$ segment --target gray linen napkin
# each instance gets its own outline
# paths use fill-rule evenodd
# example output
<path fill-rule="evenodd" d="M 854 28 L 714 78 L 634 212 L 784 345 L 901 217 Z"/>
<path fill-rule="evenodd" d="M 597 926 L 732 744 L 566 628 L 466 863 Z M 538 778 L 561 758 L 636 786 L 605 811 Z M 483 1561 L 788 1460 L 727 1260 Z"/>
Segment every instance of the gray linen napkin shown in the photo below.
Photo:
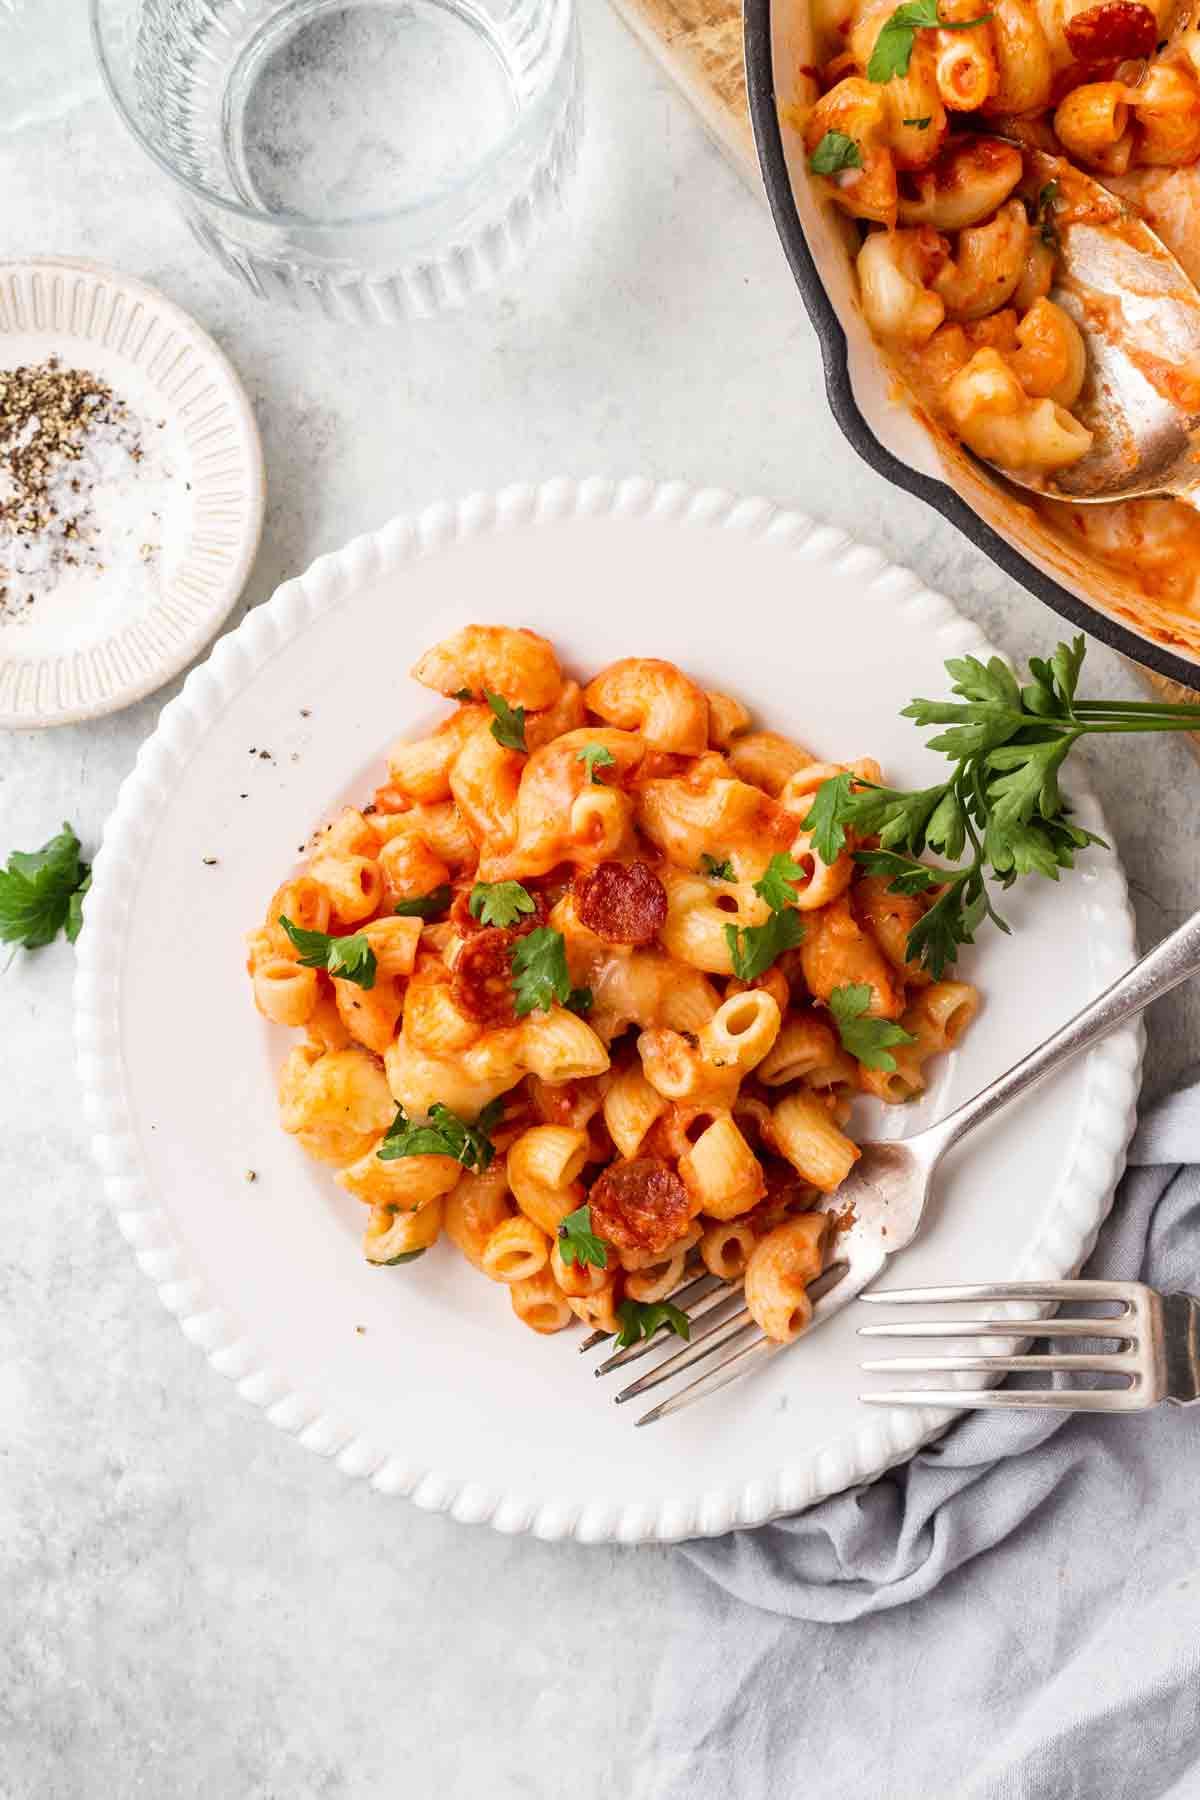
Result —
<path fill-rule="evenodd" d="M 1086 1415 L 972 1413 L 901 1469 L 769 1526 L 681 1547 L 678 1652 L 661 1670 L 639 1759 L 639 1797 L 746 1795 L 772 1800 L 807 1790 L 823 1796 L 925 1800 L 944 1795 L 1150 1800 L 1155 1795 L 1200 1795 L 1200 1407 L 1107 1419 Z M 1148 1113 L 1131 1147 L 1129 1166 L 1086 1273 L 1200 1291 L 1200 1087 L 1197 1081 Z"/>

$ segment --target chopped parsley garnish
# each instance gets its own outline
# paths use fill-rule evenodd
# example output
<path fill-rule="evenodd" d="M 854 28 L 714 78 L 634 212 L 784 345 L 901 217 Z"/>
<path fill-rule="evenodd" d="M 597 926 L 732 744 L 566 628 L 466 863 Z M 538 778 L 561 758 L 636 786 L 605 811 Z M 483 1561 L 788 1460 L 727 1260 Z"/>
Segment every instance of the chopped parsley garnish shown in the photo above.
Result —
<path fill-rule="evenodd" d="M 503 1100 L 496 1099 L 483 1108 L 474 1125 L 468 1124 L 440 1102 L 429 1107 L 429 1123 L 420 1126 L 409 1121 L 402 1105 L 377 1151 L 379 1160 L 389 1161 L 419 1155 L 441 1155 L 451 1157 L 469 1171 L 483 1174 L 492 1163 L 496 1151 L 489 1135 L 501 1119 L 504 1111 Z"/>
<path fill-rule="evenodd" d="M 1049 248 L 1057 249 L 1059 242 L 1058 232 L 1054 222 L 1055 204 L 1059 190 L 1059 182 L 1056 177 L 1043 186 L 1038 195 L 1036 206 L 1036 216 L 1041 242 Z"/>
<path fill-rule="evenodd" d="M 278 922 L 298 952 L 301 966 L 326 970 L 332 976 L 352 982 L 365 990 L 371 990 L 375 984 L 377 965 L 375 955 L 366 936 L 361 933 L 341 937 L 298 927 L 284 915 L 280 914 Z"/>
<path fill-rule="evenodd" d="M 838 986 L 830 994 L 829 1007 L 836 1023 L 843 1048 L 867 1068 L 895 1072 L 897 1062 L 889 1050 L 896 1045 L 914 1043 L 914 1037 L 892 1021 L 866 1016 L 872 997 L 872 989 L 867 983 Z"/>
<path fill-rule="evenodd" d="M 464 686 L 455 692 L 453 697 L 460 702 L 472 702 L 475 698 L 473 690 Z"/>
<path fill-rule="evenodd" d="M 470 891 L 468 906 L 471 916 L 486 926 L 506 928 L 514 924 L 520 915 L 536 912 L 536 902 L 521 883 L 509 880 L 496 883 L 476 882 Z"/>
<path fill-rule="evenodd" d="M 427 921 L 445 911 L 451 903 L 452 893 L 449 884 L 443 884 L 424 895 L 401 900 L 394 906 L 394 913 L 399 916 L 415 916 Z"/>
<path fill-rule="evenodd" d="M 589 744 L 576 753 L 576 760 L 585 763 L 588 780 L 591 785 L 604 785 L 595 773 L 597 767 L 613 766 L 616 760 L 610 750 L 599 744 Z"/>
<path fill-rule="evenodd" d="M 878 34 L 867 68 L 867 78 L 874 83 L 886 83 L 894 77 L 907 75 L 917 30 L 933 28 L 952 30 L 967 29 L 988 21 L 993 16 L 989 11 L 967 21 L 947 21 L 939 16 L 938 0 L 905 0 L 887 20 Z"/>
<path fill-rule="evenodd" d="M 484 698 L 494 716 L 491 725 L 491 732 L 496 741 L 503 747 L 528 754 L 525 733 L 526 709 L 521 706 L 511 707 L 502 695 L 484 689 Z"/>
<path fill-rule="evenodd" d="M 772 857 L 764 874 L 754 885 L 755 890 L 773 910 L 763 925 L 740 928 L 730 924 L 724 927 L 723 935 L 729 950 L 734 975 L 741 980 L 752 981 L 765 972 L 785 950 L 797 947 L 804 935 L 804 927 L 794 906 L 795 892 L 789 881 L 804 877 L 805 872 L 787 853 L 778 853 Z"/>
<path fill-rule="evenodd" d="M 830 130 L 825 132 L 813 151 L 809 159 L 810 170 L 817 175 L 830 176 L 847 169 L 860 169 L 862 165 L 862 155 L 858 142 L 838 130 Z"/>
<path fill-rule="evenodd" d="M 608 1245 L 591 1231 L 591 1207 L 586 1203 L 563 1219 L 558 1228 L 557 1239 L 560 1258 L 565 1265 L 590 1265 L 606 1269 L 608 1260 Z"/>
<path fill-rule="evenodd" d="M 804 936 L 804 928 L 794 906 L 773 913 L 762 926 L 740 928 L 726 924 L 723 934 L 728 947 L 735 976 L 743 981 L 752 981 L 765 972 L 783 952 L 797 946 Z"/>
<path fill-rule="evenodd" d="M 787 852 L 773 855 L 763 876 L 753 884 L 755 890 L 775 912 L 795 903 L 796 895 L 792 882 L 807 879 L 806 871 Z"/>
<path fill-rule="evenodd" d="M 12 943 L 28 950 L 48 945 L 62 929 L 73 944 L 82 925 L 82 902 L 90 884 L 90 867 L 81 860 L 79 841 L 70 823 L 64 823 L 62 832 L 46 842 L 38 852 L 11 852 L 6 868 L 0 871 L 0 942 Z"/>
<path fill-rule="evenodd" d="M 667 1301 L 644 1303 L 628 1298 L 617 1307 L 617 1317 L 621 1325 L 615 1341 L 617 1348 L 627 1348 L 642 1339 L 650 1340 L 664 1325 L 687 1342 L 690 1336 L 690 1320 L 680 1309 Z"/>
<path fill-rule="evenodd" d="M 737 878 L 731 861 L 727 859 L 717 860 L 707 853 L 701 853 L 699 872 L 711 879 L 732 882 Z"/>
<path fill-rule="evenodd" d="M 910 127 L 922 131 L 926 130 L 931 123 L 931 115 L 919 118 L 906 118 L 902 120 L 902 124 L 906 127 Z"/>
<path fill-rule="evenodd" d="M 521 938 L 515 946 L 512 961 L 513 974 L 514 1010 L 519 1018 L 535 1010 L 546 1011 L 556 1002 L 575 1011 L 585 1010 L 593 1003 L 589 990 L 572 988 L 566 957 L 565 940 L 561 932 L 551 927 L 539 927 Z"/>

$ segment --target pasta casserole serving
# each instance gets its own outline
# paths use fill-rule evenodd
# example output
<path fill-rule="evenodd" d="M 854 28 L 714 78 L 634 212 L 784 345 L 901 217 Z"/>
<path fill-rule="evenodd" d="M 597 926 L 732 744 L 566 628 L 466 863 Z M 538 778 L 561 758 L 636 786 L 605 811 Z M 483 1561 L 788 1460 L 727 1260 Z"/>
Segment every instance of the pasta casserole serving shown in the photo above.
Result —
<path fill-rule="evenodd" d="M 937 893 L 898 894 L 865 866 L 852 833 L 829 861 L 814 844 L 823 787 L 880 783 L 876 763 L 829 764 L 776 732 L 755 729 L 738 699 L 704 690 L 668 661 L 617 660 L 584 686 L 565 675 L 549 642 L 527 630 L 470 625 L 423 655 L 414 677 L 457 705 L 429 735 L 391 748 L 388 778 L 362 810 L 349 806 L 317 835 L 307 869 L 280 885 L 249 943 L 249 970 L 259 1012 L 301 1032 L 279 1074 L 280 1123 L 369 1210 L 365 1248 L 371 1262 L 395 1265 L 422 1256 L 443 1234 L 482 1273 L 507 1288 L 514 1313 L 537 1332 L 555 1332 L 577 1319 L 626 1340 L 686 1323 L 669 1302 L 691 1264 L 745 1283 L 746 1304 L 767 1335 L 788 1341 L 812 1315 L 806 1289 L 827 1261 L 838 1228 L 833 1196 L 859 1154 L 845 1127 L 855 1093 L 895 1104 L 921 1091 L 925 1061 L 954 1044 L 978 1008 L 971 985 L 931 978 L 907 959 L 907 938 Z"/>
<path fill-rule="evenodd" d="M 1133 213 L 1157 231 L 1194 281 L 1200 276 L 1200 39 L 1190 8 L 1155 0 L 812 0 L 816 52 L 788 108 L 817 188 L 855 227 L 853 247 L 862 312 L 873 335 L 929 422 L 991 463 L 1053 491 L 1056 476 L 1087 455 L 1094 438 L 1080 412 L 1089 372 L 1083 325 L 1119 341 L 1150 389 L 1185 414 L 1200 413 L 1200 369 L 1182 366 L 1166 342 L 1156 355 L 1125 319 L 1141 319 L 1137 298 L 1073 285 L 1058 256 L 1063 231 L 1083 221 L 1120 233 Z M 1038 518 L 1056 537 L 1116 568 L 1193 641 L 1200 604 L 1200 526 L 1193 511 L 1172 499 L 1132 499 L 1090 509 L 1051 497 L 1037 503 Z"/>

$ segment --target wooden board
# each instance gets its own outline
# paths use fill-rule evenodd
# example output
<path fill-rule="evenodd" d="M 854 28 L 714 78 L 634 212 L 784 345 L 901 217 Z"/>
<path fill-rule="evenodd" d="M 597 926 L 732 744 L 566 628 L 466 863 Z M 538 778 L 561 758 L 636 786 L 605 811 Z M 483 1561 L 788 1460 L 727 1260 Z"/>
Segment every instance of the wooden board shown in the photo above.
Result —
<path fill-rule="evenodd" d="M 765 203 L 748 110 L 744 72 L 741 0 L 613 0 L 616 10 L 685 95 L 707 129 L 754 192 Z M 1199 703 L 1200 695 L 1141 666 L 1129 665 L 1167 701 Z M 1191 734 L 1191 740 L 1200 753 L 1200 735 Z"/>

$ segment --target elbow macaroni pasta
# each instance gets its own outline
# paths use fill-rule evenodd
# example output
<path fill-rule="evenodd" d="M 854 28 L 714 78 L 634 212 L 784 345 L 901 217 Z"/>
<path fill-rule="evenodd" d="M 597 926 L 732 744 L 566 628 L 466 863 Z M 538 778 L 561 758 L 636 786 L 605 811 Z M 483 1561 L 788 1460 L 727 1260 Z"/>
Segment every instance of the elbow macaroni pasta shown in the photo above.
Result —
<path fill-rule="evenodd" d="M 931 418 L 988 461 L 1044 483 L 1089 453 L 1093 435 L 1075 415 L 1086 372 L 1083 342 L 1073 321 L 1052 299 L 1059 228 L 1098 217 L 1096 197 L 1075 176 L 1074 164 L 1105 179 L 1138 170 L 1182 169 L 1200 161 L 1200 58 L 1186 8 L 1175 21 L 1168 0 L 1071 0 L 1055 8 L 1037 0 L 943 0 L 928 23 L 909 29 L 905 55 L 895 53 L 906 21 L 895 0 L 842 0 L 817 8 L 816 98 L 799 121 L 815 186 L 860 225 L 856 264 L 862 310 L 868 325 Z M 753 752 L 745 738 L 739 769 L 752 770 Z M 1174 209 L 1191 220 L 1190 189 Z"/>
<path fill-rule="evenodd" d="M 882 781 L 876 762 L 823 763 L 790 737 L 756 727 L 746 706 L 656 659 L 624 658 L 585 685 L 564 676 L 552 647 L 532 632 L 469 626 L 420 659 L 417 678 L 459 703 L 425 738 L 391 746 L 386 779 L 369 806 L 344 808 L 316 839 L 308 868 L 281 884 L 247 945 L 253 1001 L 267 1023 L 299 1032 L 279 1071 L 279 1122 L 366 1212 L 365 1256 L 377 1265 L 407 1264 L 446 1238 L 478 1271 L 507 1291 L 514 1316 L 542 1335 L 575 1323 L 612 1333 L 629 1307 L 665 1301 L 700 1270 L 746 1284 L 747 1305 L 764 1330 L 781 1341 L 804 1329 L 811 1283 L 836 1226 L 815 1204 L 838 1189 L 859 1153 L 843 1127 L 853 1093 L 897 1103 L 922 1090 L 927 1059 L 953 1048 L 978 1009 L 976 990 L 961 981 L 933 981 L 906 962 L 906 939 L 928 904 L 863 874 L 849 846 L 827 867 L 813 849 L 806 819 L 819 784 L 836 773 Z M 1082 378 L 1076 344 L 1041 295 L 996 338 L 1029 406 L 1067 406 Z M 754 885 L 781 852 L 801 865 L 790 886 L 804 938 L 751 980 L 736 977 L 727 934 L 762 928 L 773 908 Z M 833 989 L 851 981 L 870 987 L 869 1016 L 900 1020 L 908 1036 L 887 1073 L 860 1065 L 841 1043 L 828 1003 Z M 556 944 L 561 963 L 552 988 L 518 1015 L 513 958 L 535 931 Z M 893 233 L 894 266 L 930 293 L 941 269 L 924 222 Z M 923 59 L 911 82 L 935 83 L 948 109 L 979 72 L 950 45 Z M 362 939 L 359 957 L 307 967 L 280 919 L 307 932 Z M 525 753 L 496 740 L 484 692 L 525 708 Z M 486 922 L 476 883 L 516 883 L 522 906 L 505 925 Z M 985 351 L 965 338 L 954 377 L 970 374 Z M 952 204 L 948 188 L 932 185 L 928 205 Z"/>

